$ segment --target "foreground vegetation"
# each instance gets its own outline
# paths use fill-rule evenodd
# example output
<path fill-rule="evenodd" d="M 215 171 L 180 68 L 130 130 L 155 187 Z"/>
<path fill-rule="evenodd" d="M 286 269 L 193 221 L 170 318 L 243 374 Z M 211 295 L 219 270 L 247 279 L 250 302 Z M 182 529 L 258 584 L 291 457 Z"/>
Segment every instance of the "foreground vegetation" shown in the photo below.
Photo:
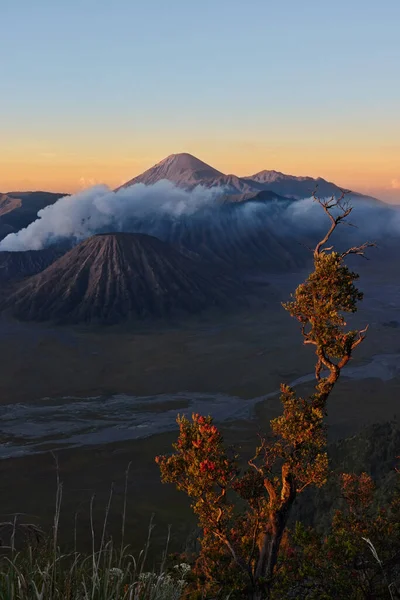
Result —
<path fill-rule="evenodd" d="M 62 484 L 58 485 L 53 531 L 48 537 L 35 525 L 25 523 L 16 518 L 10 522 L 1 524 L 1 535 L 3 542 L 0 555 L 0 600 L 158 600 L 243 599 L 248 597 L 241 587 L 243 580 L 239 571 L 233 569 L 233 563 L 216 551 L 213 572 L 202 569 L 196 550 L 179 555 L 168 555 L 168 541 L 156 569 L 149 556 L 153 523 L 150 523 L 148 538 L 143 551 L 135 558 L 123 541 L 133 534 L 125 531 L 124 515 L 122 515 L 121 542 L 117 544 L 108 536 L 108 515 L 111 507 L 112 495 L 106 508 L 104 522 L 101 531 L 94 531 L 92 518 L 90 523 L 92 534 L 92 553 L 80 553 L 76 547 L 70 552 L 63 551 L 63 540 L 59 539 L 58 524 L 61 510 Z M 313 600 L 349 599 L 360 600 L 400 599 L 400 474 L 394 469 L 385 475 L 391 489 L 384 501 L 367 473 L 340 475 L 341 494 L 341 509 L 335 510 L 327 531 L 322 534 L 318 528 L 305 526 L 299 521 L 285 531 L 281 546 L 270 594 L 272 600 L 291 598 Z M 363 433 L 358 442 L 363 445 Z"/>
<path fill-rule="evenodd" d="M 192 508 L 198 519 L 200 547 L 174 559 L 168 558 L 168 544 L 157 571 L 146 569 L 152 524 L 144 551 L 135 559 L 124 544 L 125 534 L 126 495 L 122 519 L 121 544 L 117 546 L 107 536 L 107 522 L 112 496 L 107 507 L 104 525 L 99 538 L 95 535 L 91 510 L 92 551 L 90 555 L 80 555 L 76 548 L 71 552 L 62 554 L 58 533 L 63 485 L 58 481 L 55 515 L 52 536 L 46 540 L 35 526 L 13 522 L 2 525 L 10 528 L 9 543 L 4 549 L 0 564 L 0 600 L 55 599 L 77 600 L 218 599 L 276 600 L 282 598 L 369 600 L 400 597 L 400 485 L 395 476 L 384 503 L 377 492 L 373 481 L 367 473 L 340 473 L 341 504 L 322 534 L 318 528 L 307 527 L 299 521 L 292 526 L 295 502 L 311 489 L 324 487 L 332 477 L 328 465 L 326 420 L 328 399 L 344 368 L 364 339 L 367 329 L 348 330 L 344 315 L 355 312 L 362 295 L 355 285 L 358 276 L 347 267 L 345 260 L 350 254 L 363 255 L 369 243 L 340 252 L 327 245 L 333 232 L 352 212 L 343 198 L 318 202 L 330 219 L 330 229 L 314 249 L 314 270 L 284 307 L 300 322 L 304 343 L 313 347 L 316 355 L 314 393 L 308 397 L 300 397 L 295 390 L 283 384 L 281 388 L 282 415 L 271 421 L 271 434 L 262 438 L 245 470 L 234 449 L 225 446 L 223 437 L 210 416 L 193 415 L 191 419 L 178 417 L 179 435 L 172 454 L 157 457 L 164 483 L 172 483 L 191 498 Z M 24 531 L 25 538 L 18 552 L 16 541 L 18 531 Z M 397 472 L 393 455 L 393 475 Z"/>
<path fill-rule="evenodd" d="M 370 242 L 338 252 L 328 245 L 337 227 L 345 223 L 352 211 L 343 194 L 339 199 L 322 200 L 314 197 L 329 219 L 330 227 L 313 251 L 314 269 L 305 282 L 297 287 L 291 301 L 282 306 L 300 322 L 304 344 L 313 347 L 316 355 L 314 394 L 304 398 L 286 384 L 281 384 L 282 415 L 271 421 L 271 438 L 263 437 L 245 471 L 239 468 L 238 456 L 225 447 L 222 436 L 209 417 L 194 414 L 191 422 L 184 417 L 178 418 L 179 436 L 172 455 L 157 457 L 163 481 L 174 484 L 192 499 L 192 507 L 202 531 L 202 547 L 197 562 L 197 569 L 206 575 L 204 585 L 209 585 L 212 593 L 217 591 L 222 572 L 225 581 L 232 579 L 232 588 L 254 600 L 271 597 L 282 543 L 296 499 L 307 488 L 324 486 L 328 476 L 327 438 L 326 427 L 327 401 L 341 374 L 357 347 L 363 342 L 367 329 L 349 331 L 345 318 L 346 313 L 354 313 L 363 295 L 355 285 L 358 275 L 350 270 L 345 261 L 349 255 L 363 255 Z"/>
<path fill-rule="evenodd" d="M 147 570 L 147 566 L 153 523 L 149 525 L 148 538 L 143 550 L 138 557 L 134 557 L 125 543 L 125 529 L 127 478 L 126 478 L 125 493 L 125 503 L 122 519 L 121 542 L 117 546 L 107 533 L 108 519 L 112 498 L 112 490 L 106 509 L 102 532 L 95 532 L 93 521 L 93 497 L 90 508 L 90 524 L 92 539 L 92 552 L 83 554 L 77 551 L 76 541 L 74 551 L 62 552 L 62 542 L 59 538 L 59 525 L 63 488 L 62 483 L 58 480 L 53 528 L 51 535 L 47 535 L 35 525 L 21 522 L 15 517 L 13 521 L 0 524 L 1 535 L 7 538 L 8 543 L 0 546 L 0 600 L 168 600 L 177 600 L 182 597 L 191 567 L 183 562 L 168 566 L 168 541 L 158 569 Z M 78 534 L 75 530 L 75 541 Z"/>

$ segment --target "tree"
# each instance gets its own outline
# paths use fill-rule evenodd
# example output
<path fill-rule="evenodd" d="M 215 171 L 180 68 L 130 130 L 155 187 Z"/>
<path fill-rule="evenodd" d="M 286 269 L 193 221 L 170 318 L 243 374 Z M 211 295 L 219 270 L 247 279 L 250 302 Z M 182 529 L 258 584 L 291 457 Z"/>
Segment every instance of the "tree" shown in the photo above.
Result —
<path fill-rule="evenodd" d="M 270 597 L 280 547 L 296 496 L 310 485 L 322 486 L 327 479 L 326 429 L 325 420 L 328 397 L 357 346 L 363 341 L 367 330 L 347 330 L 344 314 L 355 312 L 363 294 L 353 284 L 359 277 L 344 264 L 350 254 L 363 255 L 370 242 L 339 253 L 327 245 L 333 233 L 340 224 L 345 223 L 352 210 L 343 193 L 339 199 L 322 200 L 313 195 L 330 220 L 330 228 L 313 250 L 314 269 L 305 282 L 298 287 L 290 302 L 282 306 L 300 322 L 304 344 L 314 346 L 316 356 L 314 393 L 305 399 L 289 386 L 281 384 L 282 415 L 271 421 L 271 437 L 262 439 L 245 472 L 239 469 L 238 457 L 225 448 L 222 436 L 210 417 L 192 415 L 192 422 L 184 417 L 178 417 L 179 436 L 172 455 L 156 457 L 164 483 L 172 483 L 192 499 L 192 506 L 202 530 L 201 549 L 196 565 L 202 588 L 216 594 L 224 589 L 237 590 L 240 598 L 245 593 L 254 600 Z"/>
<path fill-rule="evenodd" d="M 314 528 L 306 528 L 298 522 L 280 556 L 279 580 L 274 588 L 273 599 L 294 597 L 321 600 L 325 598 L 351 598 L 355 600 L 371 600 L 400 598 L 400 482 L 396 482 L 391 497 L 382 505 L 377 506 L 375 497 L 376 491 L 371 477 L 364 472 L 359 475 L 345 473 L 341 474 L 341 486 L 344 505 L 342 509 L 335 511 L 328 536 L 322 536 Z"/>

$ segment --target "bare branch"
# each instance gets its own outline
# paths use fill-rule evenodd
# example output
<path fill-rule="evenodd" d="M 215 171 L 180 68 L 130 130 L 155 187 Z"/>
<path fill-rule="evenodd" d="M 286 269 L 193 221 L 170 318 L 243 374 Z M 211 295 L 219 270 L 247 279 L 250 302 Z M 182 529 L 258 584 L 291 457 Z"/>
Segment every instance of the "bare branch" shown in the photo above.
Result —
<path fill-rule="evenodd" d="M 366 325 L 366 327 L 358 332 L 358 338 L 354 341 L 352 345 L 351 350 L 352 351 L 361 343 L 363 342 L 366 336 L 366 334 L 369 328 L 369 325 Z"/>
<path fill-rule="evenodd" d="M 313 252 L 313 249 L 304 243 L 302 242 L 298 242 L 299 245 L 303 247 L 312 252 Z"/>
<path fill-rule="evenodd" d="M 332 247 L 328 248 L 322 248 L 327 242 L 336 228 L 341 223 L 348 223 L 344 220 L 352 213 L 353 208 L 345 198 L 345 194 L 349 193 L 345 190 L 341 190 L 341 195 L 337 200 L 334 195 L 328 200 L 323 200 L 316 196 L 316 191 L 313 192 L 312 196 L 315 202 L 317 202 L 323 209 L 331 221 L 331 226 L 330 228 L 322 240 L 319 241 L 314 251 L 314 256 L 316 257 L 323 251 L 328 251 L 332 249 Z M 338 208 L 340 212 L 336 217 L 331 212 L 333 208 Z"/>
<path fill-rule="evenodd" d="M 228 539 L 218 531 L 213 531 L 214 535 L 220 539 L 226 546 L 230 552 L 236 564 L 241 567 L 244 571 L 248 572 L 248 570 L 247 565 L 244 564 L 242 560 L 238 557 L 234 549 Z"/>
<path fill-rule="evenodd" d="M 307 487 L 313 483 L 311 480 L 309 480 L 301 487 L 296 489 L 296 493 L 299 494 L 303 492 Z"/>
<path fill-rule="evenodd" d="M 350 255 L 356 255 L 361 256 L 367 260 L 369 259 L 365 256 L 365 250 L 368 248 L 377 246 L 375 242 L 369 242 L 369 241 L 364 243 L 359 246 L 355 246 L 350 248 L 344 252 L 340 255 L 342 259 Z"/>

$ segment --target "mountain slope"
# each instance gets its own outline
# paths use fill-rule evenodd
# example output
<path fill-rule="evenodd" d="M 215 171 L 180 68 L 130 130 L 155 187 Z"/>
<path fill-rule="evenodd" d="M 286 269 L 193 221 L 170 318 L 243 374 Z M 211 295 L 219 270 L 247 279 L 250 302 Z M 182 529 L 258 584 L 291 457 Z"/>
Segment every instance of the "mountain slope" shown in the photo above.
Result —
<path fill-rule="evenodd" d="M 315 178 L 289 175 L 273 170 L 264 170 L 249 176 L 241 177 L 231 174 L 226 175 L 188 153 L 172 154 L 143 173 L 127 182 L 121 187 L 125 188 L 140 182 L 148 186 L 166 178 L 178 187 L 191 190 L 197 185 L 202 185 L 206 187 L 221 187 L 221 194 L 246 194 L 267 191 L 273 192 L 279 196 L 298 200 L 310 197 L 316 189 L 320 197 L 339 196 L 342 190 L 339 186 L 322 178 Z M 356 192 L 350 192 L 350 197 L 367 197 Z"/>
<path fill-rule="evenodd" d="M 226 201 L 215 207 L 207 208 L 193 215 L 183 215 L 179 218 L 165 215 L 162 219 L 156 216 L 152 219 L 139 219 L 131 223 L 131 230 L 152 235 L 178 247 L 186 249 L 199 255 L 211 263 L 240 272 L 251 272 L 261 268 L 269 272 L 277 272 L 294 269 L 303 264 L 309 258 L 309 252 L 296 241 L 281 219 L 282 211 L 289 205 L 289 200 L 275 201 L 267 191 L 267 200 L 258 200 L 260 194 L 255 195 L 255 199 L 250 196 L 247 202 L 235 201 L 238 196 L 232 195 L 233 201 Z"/>
<path fill-rule="evenodd" d="M 81 243 L 41 273 L 19 284 L 12 295 L 3 302 L 2 307 L 21 320 L 52 320 L 65 323 L 92 322 L 108 324 L 130 319 L 142 319 L 194 313 L 213 307 L 246 302 L 239 284 L 216 271 L 204 266 L 201 262 L 179 252 L 172 247 L 151 236 L 138 234 L 117 233 L 96 235 Z"/>
<path fill-rule="evenodd" d="M 4 251 L 0 252 L 0 282 L 4 283 L 9 281 L 18 280 L 34 275 L 42 271 L 60 257 L 64 252 L 60 249 L 51 247 L 41 250 L 35 250 L 16 252 L 12 252 Z"/>
<path fill-rule="evenodd" d="M 166 179 L 187 188 L 195 187 L 196 185 L 206 183 L 222 176 L 223 174 L 207 164 L 186 152 L 181 154 L 173 154 L 164 159 L 140 175 L 127 182 L 120 188 L 125 188 L 138 183 L 142 183 L 146 185 L 151 185 L 161 180 Z"/>
<path fill-rule="evenodd" d="M 253 183 L 245 181 L 235 175 L 226 175 L 193 156 L 187 153 L 172 154 L 143 173 L 127 182 L 118 189 L 129 187 L 135 184 L 142 183 L 146 185 L 151 185 L 161 180 L 166 179 L 172 182 L 178 187 L 190 190 L 199 185 L 206 187 L 217 187 L 226 188 L 226 193 L 239 193 L 260 191 L 263 188 L 256 182 Z"/>
<path fill-rule="evenodd" d="M 10 233 L 15 232 L 26 227 L 36 219 L 38 211 L 49 205 L 53 204 L 60 198 L 69 194 L 45 192 L 41 191 L 33 192 L 9 192 L 5 194 L 0 194 L 0 240 Z"/>
<path fill-rule="evenodd" d="M 8 213 L 21 207 L 22 203 L 20 199 L 15 198 L 8 194 L 0 194 L 0 218 Z"/>
<path fill-rule="evenodd" d="M 268 189 L 284 196 L 299 199 L 309 197 L 316 191 L 322 197 L 332 196 L 333 195 L 340 196 L 342 190 L 336 185 L 321 178 L 317 178 L 289 175 L 273 170 L 264 170 L 244 179 L 251 181 L 255 181 L 264 186 Z"/>
<path fill-rule="evenodd" d="M 364 198 L 374 202 L 374 203 L 381 202 L 375 198 L 370 197 L 341 187 L 320 177 L 314 178 L 307 176 L 296 176 L 285 174 L 281 172 L 273 170 L 263 170 L 251 176 L 243 178 L 246 181 L 259 183 L 264 188 L 276 193 L 287 198 L 291 198 L 297 200 L 311 197 L 314 191 L 319 197 L 324 198 L 334 196 L 338 198 L 344 190 L 350 198 Z"/>

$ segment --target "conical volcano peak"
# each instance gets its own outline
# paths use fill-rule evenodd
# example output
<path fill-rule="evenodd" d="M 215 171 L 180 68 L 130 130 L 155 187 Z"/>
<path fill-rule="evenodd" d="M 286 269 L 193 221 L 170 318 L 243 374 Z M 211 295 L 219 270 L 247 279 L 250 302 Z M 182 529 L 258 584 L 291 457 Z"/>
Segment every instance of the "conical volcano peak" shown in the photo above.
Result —
<path fill-rule="evenodd" d="M 177 169 L 183 171 L 203 171 L 210 174 L 210 176 L 217 176 L 223 174 L 203 161 L 188 153 L 178 153 L 176 154 L 172 154 L 167 157 L 158 163 L 156 166 L 164 166 L 167 168 Z"/>
<path fill-rule="evenodd" d="M 82 242 L 40 273 L 17 284 L 13 293 L 5 298 L 2 307 L 11 311 L 14 316 L 21 319 L 38 321 L 49 320 L 62 323 L 116 323 L 121 321 L 171 317 L 200 312 L 207 309 L 247 303 L 240 281 L 233 280 L 220 271 L 182 253 L 170 245 L 152 236 L 134 233 L 112 233 L 96 235 Z"/>
<path fill-rule="evenodd" d="M 182 153 L 178 154 L 173 154 L 167 157 L 140 175 L 129 181 L 121 187 L 125 188 L 138 183 L 149 185 L 154 184 L 161 180 L 166 179 L 174 183 L 180 187 L 192 188 L 199 184 L 203 184 L 220 177 L 224 175 L 222 173 L 199 159 L 188 153 Z"/>

